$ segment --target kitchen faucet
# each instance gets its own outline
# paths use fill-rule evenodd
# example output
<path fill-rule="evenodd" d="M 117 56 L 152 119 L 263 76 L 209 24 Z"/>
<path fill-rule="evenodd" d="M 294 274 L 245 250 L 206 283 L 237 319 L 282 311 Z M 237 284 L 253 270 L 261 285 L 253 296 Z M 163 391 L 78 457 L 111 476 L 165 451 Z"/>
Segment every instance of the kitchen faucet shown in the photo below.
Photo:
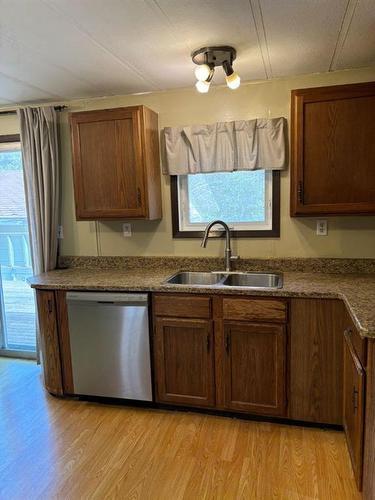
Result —
<path fill-rule="evenodd" d="M 224 254 L 225 262 L 225 272 L 231 272 L 231 264 L 232 260 L 238 259 L 238 256 L 232 256 L 231 241 L 230 229 L 227 224 L 223 221 L 219 220 L 214 220 L 208 224 L 205 230 L 201 245 L 204 248 L 206 248 L 208 236 L 211 229 L 214 225 L 220 224 L 224 228 L 226 235 L 226 241 Z"/>

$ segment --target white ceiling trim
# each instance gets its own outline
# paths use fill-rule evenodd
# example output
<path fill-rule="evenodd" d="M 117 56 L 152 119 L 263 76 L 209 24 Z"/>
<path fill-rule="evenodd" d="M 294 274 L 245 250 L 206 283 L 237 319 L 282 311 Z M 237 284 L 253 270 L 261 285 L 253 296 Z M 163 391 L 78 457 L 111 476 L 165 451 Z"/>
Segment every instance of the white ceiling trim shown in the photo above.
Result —
<path fill-rule="evenodd" d="M 110 49 L 100 42 L 90 33 L 81 25 L 79 24 L 73 19 L 63 11 L 54 5 L 49 2 L 49 0 L 39 0 L 44 4 L 53 11 L 65 19 L 94 45 L 111 57 L 123 67 L 129 71 L 133 72 L 136 76 L 152 87 L 153 87 L 153 90 L 161 90 L 159 86 L 149 77 L 145 77 L 143 73 L 138 70 L 135 66 L 131 64 L 127 61 L 113 53 Z"/>
<path fill-rule="evenodd" d="M 359 0 L 348 0 L 346 8 L 342 21 L 340 29 L 335 47 L 329 67 L 329 71 L 333 71 L 337 69 L 348 34 L 353 20 L 354 16 Z"/>
<path fill-rule="evenodd" d="M 259 46 L 266 76 L 267 80 L 268 79 L 272 78 L 272 69 L 269 51 L 267 40 L 266 32 L 264 24 L 263 15 L 261 5 L 259 0 L 249 0 L 249 3 L 256 31 Z"/>

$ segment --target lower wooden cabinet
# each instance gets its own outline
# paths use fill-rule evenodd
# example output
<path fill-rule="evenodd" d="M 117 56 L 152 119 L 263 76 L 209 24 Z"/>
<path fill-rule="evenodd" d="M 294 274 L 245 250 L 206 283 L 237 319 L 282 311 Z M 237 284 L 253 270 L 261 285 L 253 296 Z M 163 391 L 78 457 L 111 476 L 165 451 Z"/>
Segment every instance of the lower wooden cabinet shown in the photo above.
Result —
<path fill-rule="evenodd" d="M 59 344 L 55 297 L 55 292 L 48 290 L 38 290 L 36 294 L 37 304 L 40 335 L 40 345 L 42 353 L 42 362 L 45 387 L 51 393 L 57 395 L 63 395 L 63 387 Z"/>
<path fill-rule="evenodd" d="M 224 404 L 227 409 L 267 415 L 285 416 L 286 390 L 286 330 L 284 325 L 231 322 L 225 322 L 223 330 L 224 336 L 224 383 L 225 391 Z"/>
<path fill-rule="evenodd" d="M 286 416 L 286 342 L 287 330 L 284 321 L 286 321 L 286 301 L 254 300 L 239 299 L 241 308 L 234 310 L 235 298 L 228 299 L 191 296 L 156 295 L 153 299 L 154 311 L 154 358 L 156 393 L 157 401 L 166 403 L 204 407 L 215 407 L 220 409 L 267 415 Z M 196 319 L 181 318 L 181 314 L 195 316 Z M 263 321 L 248 321 L 243 319 L 256 317 Z M 183 309 L 180 307 L 184 299 L 187 307 Z M 270 311 L 270 324 L 267 322 L 267 315 Z M 232 320 L 236 316 L 240 317 L 238 321 Z M 276 315 L 271 313 L 281 310 Z"/>
<path fill-rule="evenodd" d="M 157 390 L 157 399 L 161 402 L 198 406 L 211 407 L 215 405 L 214 360 L 213 337 L 212 321 L 196 319 L 162 318 L 158 317 L 155 321 L 155 328 L 154 343 Z"/>
<path fill-rule="evenodd" d="M 344 390 L 343 413 L 343 422 L 349 451 L 358 488 L 361 489 L 362 481 L 363 457 L 364 412 L 365 382 L 365 373 L 355 350 L 349 334 L 345 331 L 344 352 Z"/>
<path fill-rule="evenodd" d="M 290 339 L 290 362 L 289 417 L 296 420 L 341 425 L 342 421 L 342 390 L 343 340 L 345 309 L 342 301 L 331 299 L 311 299 L 297 298 L 291 300 Z"/>

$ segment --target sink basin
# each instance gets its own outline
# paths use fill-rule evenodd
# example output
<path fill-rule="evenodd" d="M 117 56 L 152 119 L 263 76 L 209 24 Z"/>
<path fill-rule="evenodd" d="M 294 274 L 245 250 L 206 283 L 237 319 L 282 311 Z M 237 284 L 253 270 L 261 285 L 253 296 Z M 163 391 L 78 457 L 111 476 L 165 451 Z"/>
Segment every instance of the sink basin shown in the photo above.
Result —
<path fill-rule="evenodd" d="M 215 285 L 222 281 L 226 275 L 224 274 L 208 272 L 179 272 L 166 280 L 166 283 L 170 284 L 189 285 Z"/>
<path fill-rule="evenodd" d="M 283 279 L 281 274 L 275 273 L 252 273 L 240 272 L 236 273 L 214 272 L 193 272 L 181 271 L 168 278 L 165 283 L 177 285 L 206 286 L 222 286 L 256 288 L 282 288 L 283 284 Z"/>
<path fill-rule="evenodd" d="M 224 286 L 240 287 L 259 288 L 282 288 L 283 282 L 282 275 L 274 273 L 232 273 L 234 274 L 229 274 L 223 282 Z"/>

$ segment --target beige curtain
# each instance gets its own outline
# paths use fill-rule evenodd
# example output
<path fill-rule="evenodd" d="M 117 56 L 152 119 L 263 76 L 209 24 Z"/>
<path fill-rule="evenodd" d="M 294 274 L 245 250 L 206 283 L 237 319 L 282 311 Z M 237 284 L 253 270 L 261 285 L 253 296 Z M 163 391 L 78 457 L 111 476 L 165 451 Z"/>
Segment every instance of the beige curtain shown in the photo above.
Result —
<path fill-rule="evenodd" d="M 197 125 L 186 127 L 168 127 L 164 129 L 164 138 L 166 157 L 166 161 L 163 167 L 164 174 L 175 175 L 216 172 L 227 172 L 239 170 L 254 170 L 258 169 L 279 170 L 286 168 L 286 118 L 281 118 L 245 120 L 228 122 L 220 122 L 209 125 Z"/>
<path fill-rule="evenodd" d="M 19 109 L 18 114 L 20 122 L 21 138 L 26 204 L 28 215 L 33 271 L 35 275 L 54 269 L 57 261 L 57 234 L 59 221 L 60 195 L 60 174 L 57 115 L 53 107 Z M 40 362 L 39 347 L 37 353 Z M 37 337 L 37 346 L 39 342 Z"/>

